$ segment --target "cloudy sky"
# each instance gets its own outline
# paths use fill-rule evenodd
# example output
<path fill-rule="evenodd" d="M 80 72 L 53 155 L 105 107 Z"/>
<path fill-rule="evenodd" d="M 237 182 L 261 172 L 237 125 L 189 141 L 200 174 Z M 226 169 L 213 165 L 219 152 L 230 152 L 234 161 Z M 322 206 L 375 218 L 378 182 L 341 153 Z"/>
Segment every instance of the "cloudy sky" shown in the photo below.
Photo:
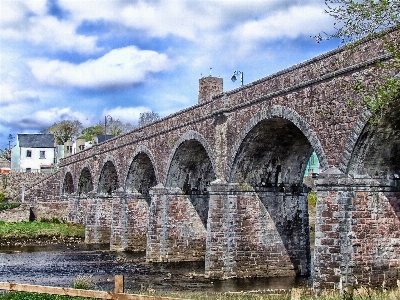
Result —
<path fill-rule="evenodd" d="M 197 103 L 198 79 L 210 74 L 224 78 L 224 90 L 228 91 L 238 87 L 240 82 L 231 83 L 230 78 L 235 70 L 243 71 L 245 84 L 274 73 L 337 47 L 339 42 L 333 41 L 317 44 L 311 36 L 323 31 L 332 32 L 333 20 L 324 13 L 324 0 L 93 0 L 0 0 L 0 149 L 8 147 L 8 134 L 27 133 L 36 133 L 63 119 L 78 120 L 85 126 L 95 125 L 107 115 L 125 122 L 136 123 L 141 112 L 152 110 L 164 116 Z"/>

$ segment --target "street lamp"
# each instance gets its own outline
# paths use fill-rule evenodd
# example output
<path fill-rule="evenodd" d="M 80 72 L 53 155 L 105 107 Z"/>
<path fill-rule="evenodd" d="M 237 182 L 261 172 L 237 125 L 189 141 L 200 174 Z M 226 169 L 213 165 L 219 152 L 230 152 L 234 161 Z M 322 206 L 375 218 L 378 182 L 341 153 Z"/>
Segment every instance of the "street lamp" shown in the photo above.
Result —
<path fill-rule="evenodd" d="M 105 122 L 104 120 L 105 128 L 105 137 L 107 134 L 107 118 L 110 123 L 112 120 L 113 120 L 111 116 L 110 115 L 106 115 L 108 116 L 105 116 Z"/>
<path fill-rule="evenodd" d="M 243 72 L 236 70 L 235 72 L 234 70 L 233 76 L 231 78 L 232 82 L 235 82 L 236 81 L 238 76 L 240 75 L 241 85 L 243 85 Z"/>

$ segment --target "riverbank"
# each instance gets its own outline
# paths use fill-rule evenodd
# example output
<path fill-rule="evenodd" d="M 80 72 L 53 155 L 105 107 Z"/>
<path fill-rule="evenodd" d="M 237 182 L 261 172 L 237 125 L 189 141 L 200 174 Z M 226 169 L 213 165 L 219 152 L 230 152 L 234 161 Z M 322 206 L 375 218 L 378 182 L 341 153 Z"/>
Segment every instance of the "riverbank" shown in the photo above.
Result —
<path fill-rule="evenodd" d="M 80 243 L 84 242 L 85 231 L 85 227 L 79 224 L 65 223 L 60 222 L 57 218 L 51 221 L 50 223 L 48 219 L 43 222 L 8 222 L 0 221 L 0 246 L 4 247 L 7 246 L 38 246 L 58 244 L 64 244 L 66 245 Z"/>

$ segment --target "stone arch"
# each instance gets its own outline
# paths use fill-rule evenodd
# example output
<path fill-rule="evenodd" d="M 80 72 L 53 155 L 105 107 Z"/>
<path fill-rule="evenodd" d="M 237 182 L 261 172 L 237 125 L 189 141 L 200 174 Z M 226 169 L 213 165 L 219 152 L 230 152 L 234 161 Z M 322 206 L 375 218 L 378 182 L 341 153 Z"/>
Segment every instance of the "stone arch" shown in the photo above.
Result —
<path fill-rule="evenodd" d="M 72 174 L 70 170 L 68 170 L 65 174 L 63 182 L 62 190 L 62 194 L 73 194 L 75 190 L 74 187 L 74 183 Z"/>
<path fill-rule="evenodd" d="M 308 275 L 311 269 L 310 230 L 308 216 L 307 195 L 310 189 L 303 184 L 304 172 L 313 150 L 318 154 L 323 168 L 327 168 L 327 162 L 321 146 L 318 139 L 307 123 L 292 109 L 281 106 L 271 106 L 257 113 L 245 126 L 235 144 L 230 158 L 228 178 L 231 185 L 236 187 L 237 193 L 241 195 L 238 207 L 246 217 L 246 221 L 252 225 L 245 228 L 245 237 L 250 236 L 249 240 L 256 238 L 261 255 L 273 257 L 269 245 L 274 244 L 274 251 L 286 254 L 280 258 L 284 268 L 293 269 L 296 275 Z"/>
<path fill-rule="evenodd" d="M 229 171 L 228 178 L 231 182 L 237 167 L 236 165 L 239 152 L 245 141 L 249 136 L 249 133 L 258 125 L 262 122 L 275 119 L 280 119 L 288 125 L 293 123 L 292 129 L 297 130 L 306 138 L 311 147 L 316 153 L 320 162 L 320 170 L 322 171 L 328 168 L 328 164 L 327 159 L 320 142 L 315 132 L 311 128 L 311 127 L 297 112 L 290 108 L 278 105 L 272 105 L 257 113 L 254 117 L 249 120 L 239 135 L 234 146 L 228 161 Z M 310 156 L 312 152 L 310 149 L 307 160 Z"/>
<path fill-rule="evenodd" d="M 117 170 L 114 158 L 110 156 L 108 156 L 104 159 L 102 168 L 99 176 L 98 187 L 98 193 L 102 193 L 104 194 L 111 195 L 113 191 L 117 190 L 119 187 L 119 174 Z"/>
<path fill-rule="evenodd" d="M 176 143 L 169 159 L 168 170 L 165 181 L 165 186 L 172 188 L 180 188 L 184 194 L 188 196 L 192 205 L 197 212 L 199 217 L 205 229 L 207 225 L 208 212 L 210 197 L 207 188 L 211 181 L 214 181 L 216 178 L 213 158 L 211 149 L 203 136 L 195 131 L 187 131 Z"/>
<path fill-rule="evenodd" d="M 78 183 L 78 193 L 79 195 L 83 194 L 87 194 L 92 191 L 93 191 L 94 186 L 93 185 L 93 179 L 92 172 L 90 166 L 86 163 L 81 170 Z"/>
<path fill-rule="evenodd" d="M 149 198 L 149 192 L 150 188 L 156 185 L 158 181 L 158 178 L 156 170 L 154 157 L 148 148 L 142 145 L 140 145 L 135 151 L 132 158 L 131 162 L 129 166 L 125 183 L 125 192 L 131 192 L 136 191 L 140 193 L 147 198 Z"/>
<path fill-rule="evenodd" d="M 400 105 L 394 102 L 391 107 L 377 123 L 370 122 L 371 113 L 367 111 L 360 115 L 346 144 L 345 150 L 342 156 L 339 168 L 342 172 L 353 177 L 366 177 L 378 179 L 382 182 L 386 182 L 400 178 Z"/>
<path fill-rule="evenodd" d="M 170 176 L 174 167 L 174 160 L 176 163 L 177 154 L 179 151 L 186 150 L 190 150 L 190 144 L 196 147 L 203 155 L 200 154 L 200 158 L 208 158 L 209 162 L 206 163 L 210 165 L 207 169 L 214 174 L 210 177 L 214 177 L 215 180 L 215 162 L 213 152 L 206 139 L 199 133 L 193 130 L 189 130 L 178 139 L 173 148 L 169 157 L 167 166 L 167 173 L 165 177 L 165 186 L 176 187 L 180 187 L 182 190 L 186 178 L 181 178 L 175 181 L 176 182 L 181 182 L 174 186 L 174 182 Z M 181 163 L 186 164 L 182 160 Z M 186 159 L 190 159 L 187 156 Z M 206 181 L 209 182 L 209 180 Z"/>

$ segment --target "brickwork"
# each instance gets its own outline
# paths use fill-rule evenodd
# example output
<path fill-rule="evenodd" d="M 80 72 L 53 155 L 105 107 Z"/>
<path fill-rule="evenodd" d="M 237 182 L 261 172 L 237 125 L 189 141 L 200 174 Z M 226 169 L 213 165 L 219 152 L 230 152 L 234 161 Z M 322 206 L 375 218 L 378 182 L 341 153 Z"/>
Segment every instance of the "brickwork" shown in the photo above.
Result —
<path fill-rule="evenodd" d="M 110 243 L 111 230 L 112 216 L 112 207 L 113 201 L 112 197 L 106 197 L 98 197 L 87 200 L 86 226 L 85 237 L 85 243 Z"/>
<path fill-rule="evenodd" d="M 206 247 L 206 229 L 199 215 L 190 200 L 189 196 L 183 195 L 181 189 L 167 189 L 160 185 L 152 189 L 151 194 L 152 200 L 150 208 L 150 217 L 148 231 L 148 237 L 146 253 L 146 260 L 154 262 L 189 261 L 204 260 Z"/>
<path fill-rule="evenodd" d="M 12 171 L 7 174 L 0 174 L 0 192 L 4 193 L 6 197 L 13 198 L 21 194 L 23 185 L 26 190 L 47 178 L 52 174 L 34 172 L 36 173 L 31 173 Z"/>
<path fill-rule="evenodd" d="M 18 207 L 10 210 L 0 211 L 0 220 L 8 222 L 35 221 L 33 220 L 40 221 L 42 218 L 51 219 L 56 216 L 59 220 L 67 220 L 68 210 L 68 202 L 59 201 L 57 202 L 45 202 L 27 203 L 23 203 Z"/>
<path fill-rule="evenodd" d="M 310 275 L 310 249 L 308 227 L 308 218 L 305 194 L 293 195 L 265 189 L 255 192 L 247 186 L 241 186 L 237 184 L 213 183 L 210 189 L 211 194 L 207 238 L 206 267 L 206 276 L 219 278 L 263 276 L 279 276 Z"/>
<path fill-rule="evenodd" d="M 3 211 L 0 211 L 0 219 L 1 221 L 10 222 L 16 222 L 29 221 L 30 213 L 30 204 L 26 203 L 22 203 L 19 207 Z"/>
<path fill-rule="evenodd" d="M 378 286 L 392 286 L 396 284 L 400 268 L 400 234 L 399 230 L 400 220 L 400 208 L 399 204 L 400 192 L 390 192 L 394 187 L 380 185 L 376 186 L 376 181 L 364 179 L 355 180 L 337 172 L 333 174 L 322 175 L 317 182 L 318 196 L 316 215 L 315 268 L 315 279 L 314 284 L 316 288 L 343 288 L 344 286 L 356 284 Z"/>
<path fill-rule="evenodd" d="M 389 285 L 394 282 L 397 270 L 400 245 L 394 225 L 398 224 L 400 157 L 397 152 L 400 147 L 400 107 L 391 106 L 380 124 L 369 124 L 370 113 L 363 106 L 361 96 L 350 88 L 356 79 L 368 81 L 377 76 L 395 75 L 376 65 L 390 61 L 380 39 L 365 39 L 354 49 L 340 48 L 229 92 L 222 92 L 222 78 L 208 77 L 200 79 L 199 104 L 63 159 L 58 177 L 63 186 L 57 186 L 49 179 L 27 196 L 30 201 L 48 201 L 62 192 L 62 199 L 68 199 L 69 219 L 87 224 L 86 242 L 110 242 L 112 248 L 118 250 L 144 248 L 144 223 L 148 220 L 146 248 L 147 261 L 179 261 L 205 259 L 207 275 L 218 278 L 256 276 L 307 275 L 310 271 L 309 227 L 303 176 L 307 161 L 314 150 L 317 154 L 323 174 L 315 186 L 318 196 L 316 216 L 315 288 L 331 287 L 338 288 L 357 282 L 382 281 Z M 388 32 L 387 38 L 396 38 L 397 31 Z M 131 196 L 140 193 L 142 197 Z"/>
<path fill-rule="evenodd" d="M 110 250 L 129 251 L 145 251 L 147 242 L 147 232 L 149 220 L 149 205 L 146 198 L 145 198 L 139 193 L 133 194 L 122 195 L 119 197 L 114 197 L 113 206 L 113 212 L 111 230 Z"/>

